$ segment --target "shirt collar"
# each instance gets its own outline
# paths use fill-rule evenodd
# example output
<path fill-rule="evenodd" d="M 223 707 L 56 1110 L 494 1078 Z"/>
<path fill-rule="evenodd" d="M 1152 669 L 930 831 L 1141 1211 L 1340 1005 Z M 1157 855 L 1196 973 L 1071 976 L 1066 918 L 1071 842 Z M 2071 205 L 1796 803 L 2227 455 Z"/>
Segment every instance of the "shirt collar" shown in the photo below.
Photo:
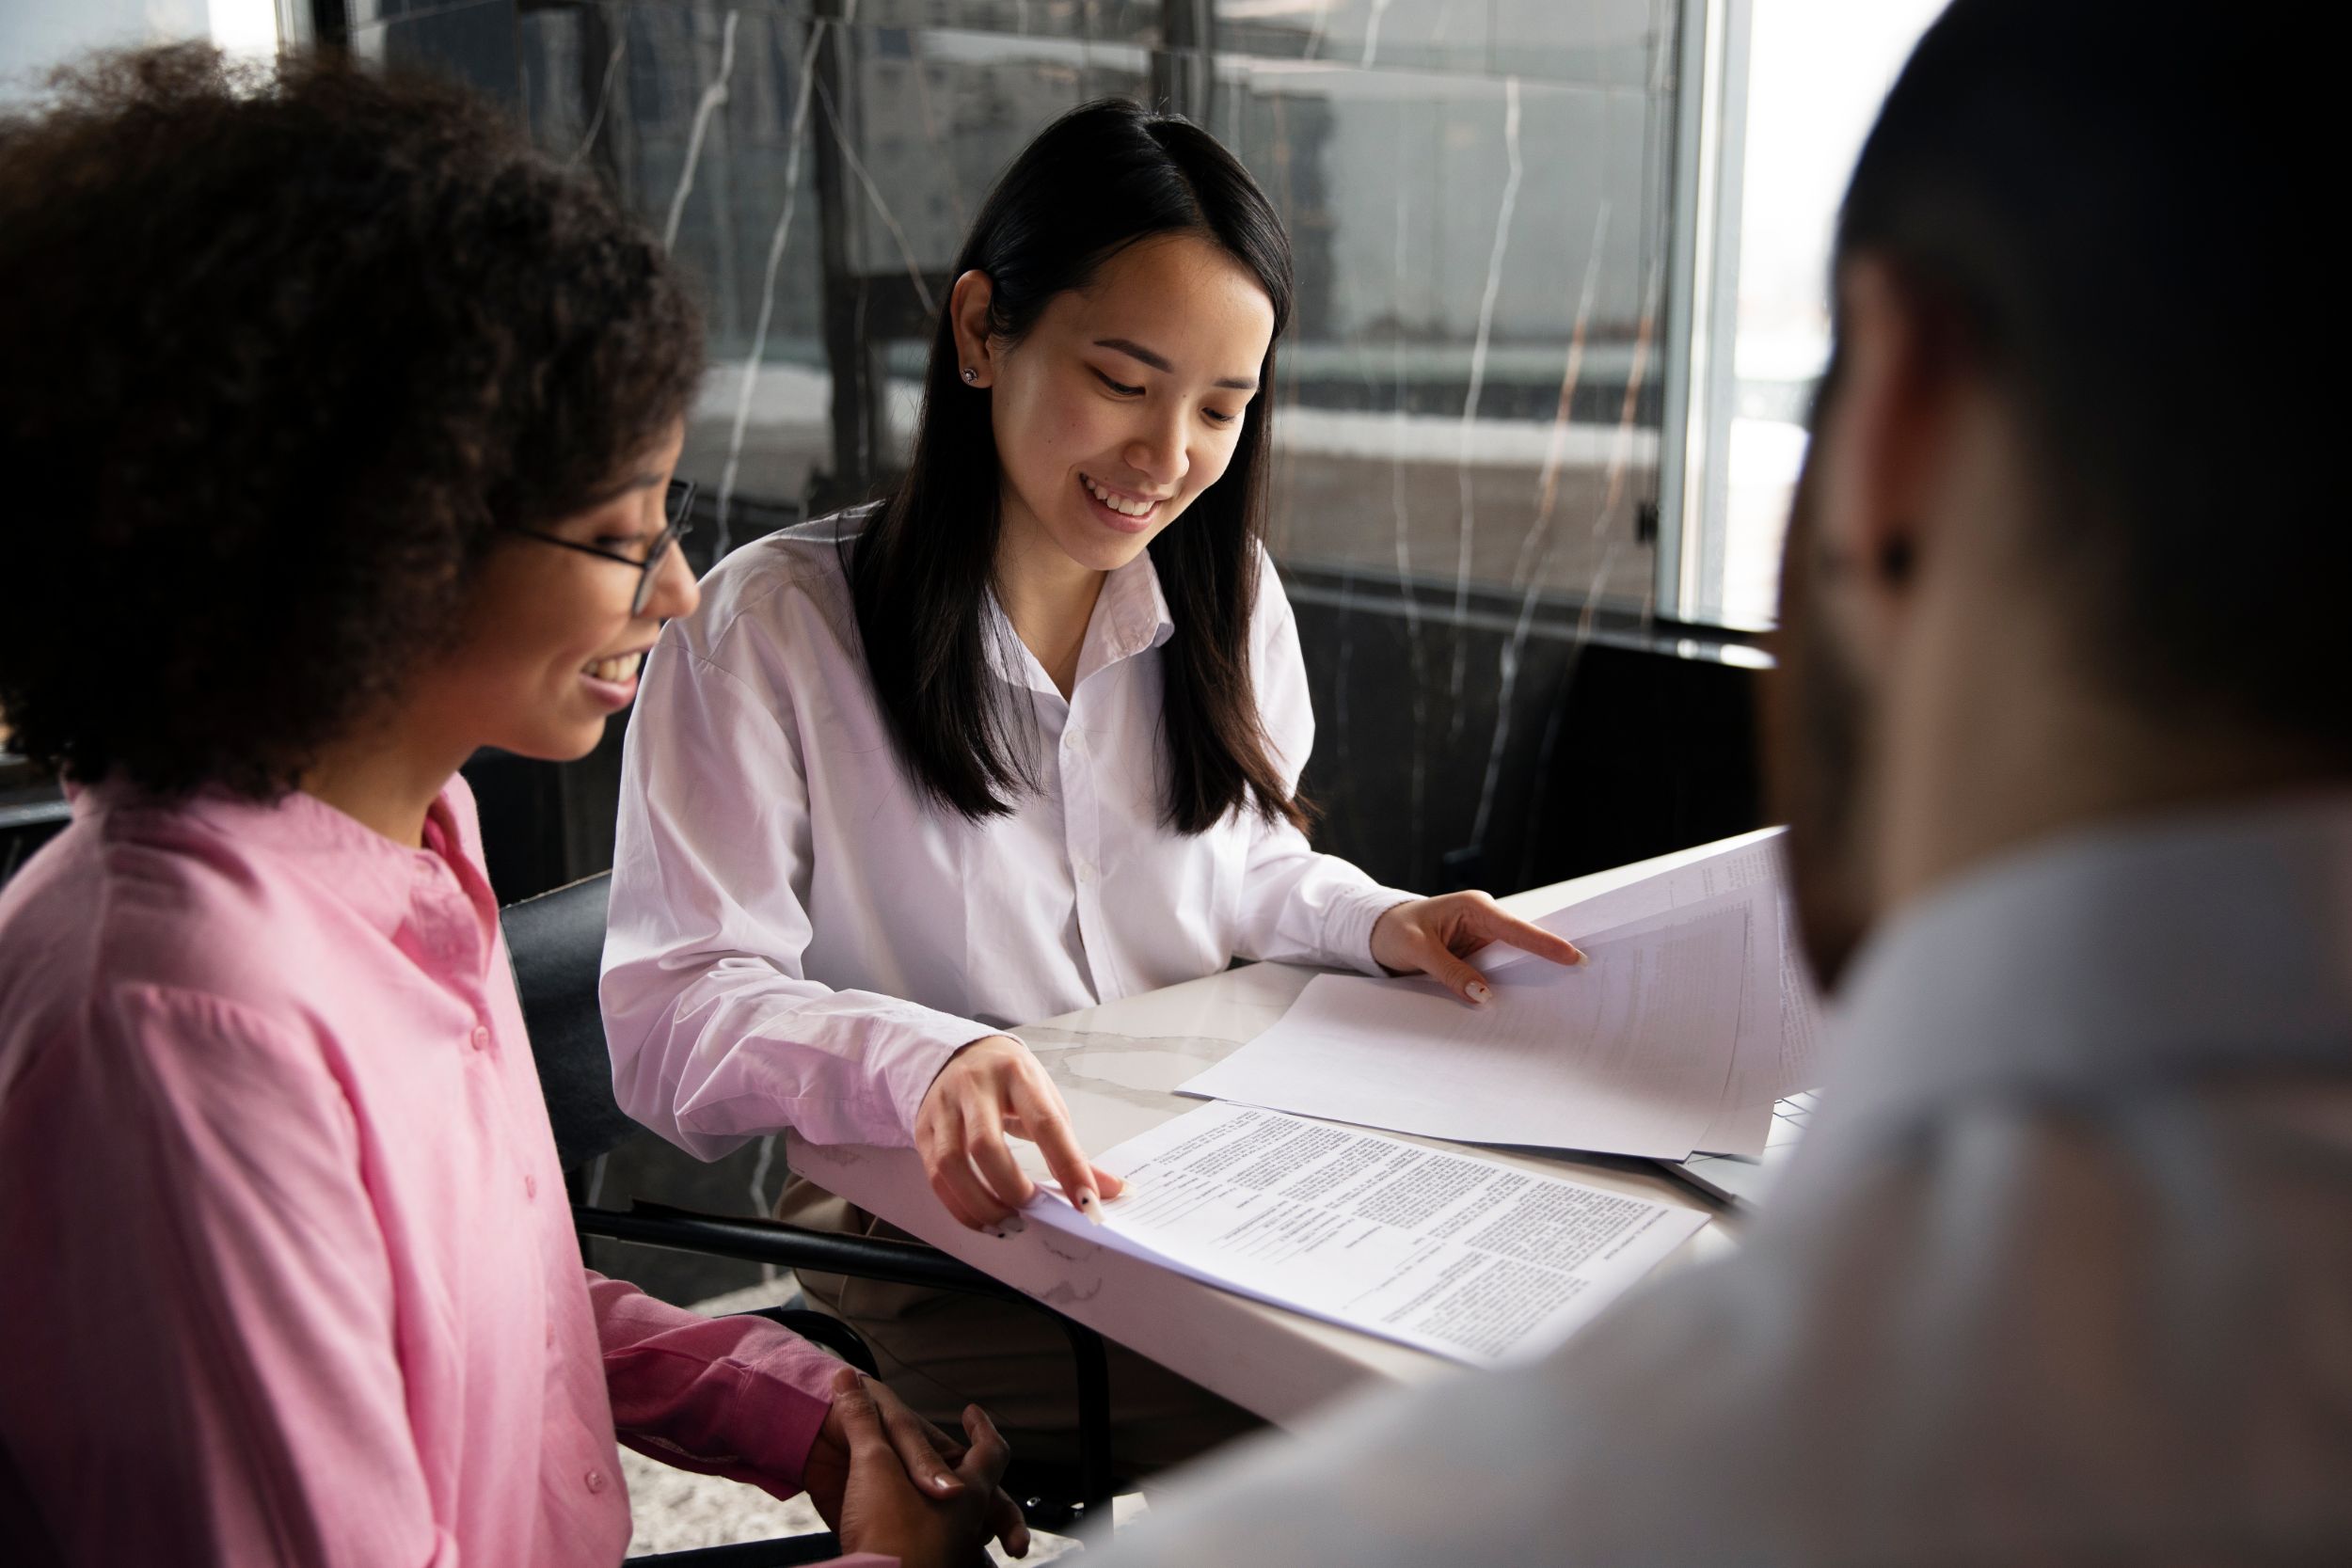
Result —
<path fill-rule="evenodd" d="M 2332 793 L 2106 827 L 2014 855 L 1932 894 L 1866 945 L 1835 1011 L 1832 1072 L 1834 1109 L 1840 1120 L 1902 1118 L 1986 1091 L 2078 1099 L 2138 1083 L 2269 1070 L 2352 1070 L 2352 793 Z"/>
<path fill-rule="evenodd" d="M 1092 616 L 1082 658 L 1080 679 L 1090 671 L 1162 645 L 1173 633 L 1173 620 L 1148 548 L 1108 575 Z"/>
<path fill-rule="evenodd" d="M 296 789 L 272 800 L 257 800 L 210 789 L 177 800 L 156 798 L 118 780 L 71 791 L 75 816 L 106 815 L 134 832 L 146 832 L 171 818 L 203 824 L 245 847 L 262 851 L 311 873 L 389 938 L 410 920 L 421 889 L 435 886 L 451 877 L 476 906 L 488 902 L 488 918 L 495 922 L 495 900 L 470 860 L 453 800 L 467 787 L 454 776 L 429 807 L 423 849 L 400 845 L 317 798 Z"/>
<path fill-rule="evenodd" d="M 1099 670 L 1164 644 L 1173 633 L 1173 619 L 1148 549 L 1106 575 L 1093 610 L 1080 655 L 1076 682 L 1082 683 Z M 1052 680 L 1020 640 L 992 586 L 983 604 L 983 644 L 993 672 L 1010 684 L 1059 696 Z"/>

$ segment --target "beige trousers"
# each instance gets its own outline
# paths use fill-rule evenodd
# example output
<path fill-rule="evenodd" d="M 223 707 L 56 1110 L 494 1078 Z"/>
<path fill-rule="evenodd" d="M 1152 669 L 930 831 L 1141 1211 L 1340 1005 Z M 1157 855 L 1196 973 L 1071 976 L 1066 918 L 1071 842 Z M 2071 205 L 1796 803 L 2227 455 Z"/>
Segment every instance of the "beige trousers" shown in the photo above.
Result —
<path fill-rule="evenodd" d="M 1008 1301 L 802 1270 L 798 1278 L 810 1304 L 855 1327 L 873 1352 L 883 1380 L 909 1405 L 950 1433 L 960 1433 L 961 1409 L 976 1402 L 987 1411 L 1018 1456 L 1057 1465 L 1074 1464 L 1077 1450 L 1075 1374 L 1068 1337 L 1043 1311 Z M 1137 1481 L 1263 1427 L 1260 1418 L 1140 1355 L 1107 1340 L 1113 1462 L 1122 1482 Z M 919 1241 L 796 1175 L 788 1181 L 775 1212 L 777 1219 L 808 1228 L 900 1241 Z"/>

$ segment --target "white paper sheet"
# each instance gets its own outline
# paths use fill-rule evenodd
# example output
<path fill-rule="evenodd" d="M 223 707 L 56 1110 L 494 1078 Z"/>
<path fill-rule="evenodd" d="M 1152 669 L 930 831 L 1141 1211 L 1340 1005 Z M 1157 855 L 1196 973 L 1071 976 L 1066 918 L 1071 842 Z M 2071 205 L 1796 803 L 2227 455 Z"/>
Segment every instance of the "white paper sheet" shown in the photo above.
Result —
<path fill-rule="evenodd" d="M 1181 1092 L 1452 1140 L 1577 1149 L 1678 1160 L 1689 1157 L 1716 1118 L 1733 1065 L 1748 948 L 1749 908 L 1735 900 L 1684 911 L 1667 910 L 1634 932 L 1584 943 L 1588 962 L 1571 969 L 1539 961 L 1489 969 L 1493 1001 L 1474 1009 L 1427 980 L 1318 975 L 1274 1028 L 1181 1086 Z"/>
<path fill-rule="evenodd" d="M 1250 1107 L 1218 1103 L 1187 1114 L 1101 1155 L 1095 1163 L 1133 1182 L 1126 1196 L 1104 1206 L 1108 1223 L 1092 1227 L 1056 1193 L 1041 1191 L 1029 1217 L 1237 1292 L 1458 1359 L 1485 1364 L 1541 1355 L 1641 1277 L 1706 1222 L 1705 1214 L 1523 1171 L 1458 1151 L 1442 1151 Z"/>
<path fill-rule="evenodd" d="M 1578 900 L 1536 920 L 1535 924 L 1575 941 L 1581 935 L 1597 935 L 1726 895 L 1764 886 L 1777 891 L 1782 884 L 1780 832 L 1773 834 Z M 1483 949 L 1470 960 L 1486 969 L 1532 960 L 1532 956 L 1497 944 Z"/>
<path fill-rule="evenodd" d="M 1742 1061 L 1735 1070 L 1741 1081 L 1756 1085 L 1744 1098 L 1768 1109 L 1777 1098 L 1820 1086 L 1815 1052 L 1820 1005 L 1793 937 L 1785 870 L 1785 834 L 1778 832 L 1576 902 L 1539 918 L 1535 924 L 1580 943 L 1585 937 L 1608 934 L 1667 912 L 1733 895 L 1748 895 L 1757 911 L 1768 905 L 1775 911 L 1777 966 L 1764 964 L 1767 949 L 1758 945 L 1756 979 L 1778 982 L 1781 1021 L 1779 1050 L 1768 1070 Z M 1497 944 L 1473 955 L 1470 960 L 1487 972 L 1538 959 Z"/>
<path fill-rule="evenodd" d="M 1769 1132 L 1784 1046 L 1782 1008 L 1784 924 L 1774 884 L 1763 883 L 1739 887 L 1631 924 L 1610 928 L 1602 938 L 1587 936 L 1583 942 L 1617 942 L 1724 910 L 1739 910 L 1746 920 L 1746 951 L 1741 962 L 1739 1018 L 1731 1061 L 1712 1118 L 1695 1141 L 1697 1151 L 1759 1158 Z"/>

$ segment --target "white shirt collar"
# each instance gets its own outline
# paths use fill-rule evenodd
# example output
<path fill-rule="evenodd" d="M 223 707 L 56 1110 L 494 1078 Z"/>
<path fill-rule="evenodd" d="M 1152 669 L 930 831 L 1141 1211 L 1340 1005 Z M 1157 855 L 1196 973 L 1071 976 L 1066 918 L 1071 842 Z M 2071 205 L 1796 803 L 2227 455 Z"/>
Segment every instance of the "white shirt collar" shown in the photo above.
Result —
<path fill-rule="evenodd" d="M 1173 633 L 1173 620 L 1148 549 L 1106 575 L 1090 617 L 1073 689 L 1099 670 L 1162 645 Z M 1009 684 L 1057 696 L 1059 692 L 1041 664 L 1020 641 L 993 587 L 988 592 L 983 611 L 983 641 L 993 671 Z"/>
<path fill-rule="evenodd" d="M 1834 1027 L 1833 1082 L 1839 1121 L 1905 1119 L 1978 1094 L 2092 1098 L 2163 1080 L 2259 1071 L 2352 1068 L 2352 793 L 2337 792 L 2113 825 L 2015 854 L 1931 895 L 1867 944 L 1839 999 Z"/>

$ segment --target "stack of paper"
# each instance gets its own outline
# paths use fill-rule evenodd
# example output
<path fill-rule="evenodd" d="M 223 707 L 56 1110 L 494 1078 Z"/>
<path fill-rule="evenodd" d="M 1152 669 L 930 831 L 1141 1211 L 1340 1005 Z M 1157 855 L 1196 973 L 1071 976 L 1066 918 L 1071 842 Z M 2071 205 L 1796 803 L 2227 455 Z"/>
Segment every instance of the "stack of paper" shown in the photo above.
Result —
<path fill-rule="evenodd" d="M 1486 1160 L 1235 1105 L 1212 1105 L 1181 1117 L 1097 1158 L 1097 1164 L 1132 1182 L 1126 1195 L 1105 1205 L 1105 1227 L 1090 1227 L 1057 1195 L 1040 1193 L 1029 1216 L 1102 1244 L 1155 1260 L 1217 1286 L 1462 1360 L 1489 1363 L 1541 1354 L 1633 1283 L 1705 1223 L 1704 1214 L 1516 1169 Z"/>
<path fill-rule="evenodd" d="M 1565 908 L 1537 923 L 1578 942 L 1588 962 L 1568 970 L 1500 946 L 1474 956 L 1495 995 L 1485 1008 L 1470 1008 L 1431 980 L 1319 975 L 1274 1028 L 1182 1087 L 1192 1094 L 1452 1140 L 1565 1148 L 1677 1160 L 1698 1151 L 1759 1156 L 1777 1097 L 1811 1085 L 1812 1002 L 1790 955 L 1776 840 L 1762 839 Z"/>

